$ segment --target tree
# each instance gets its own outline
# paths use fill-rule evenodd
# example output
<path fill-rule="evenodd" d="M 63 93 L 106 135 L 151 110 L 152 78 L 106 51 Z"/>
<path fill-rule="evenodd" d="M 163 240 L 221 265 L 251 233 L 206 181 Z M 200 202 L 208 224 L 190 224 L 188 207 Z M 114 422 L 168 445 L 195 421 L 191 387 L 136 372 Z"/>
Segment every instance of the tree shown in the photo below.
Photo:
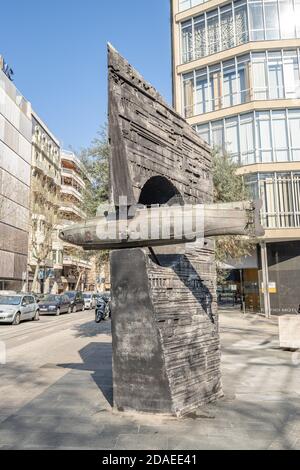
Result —
<path fill-rule="evenodd" d="M 81 150 L 79 157 L 91 179 L 86 182 L 86 190 L 84 194 L 84 209 L 89 217 L 94 217 L 97 215 L 97 211 L 100 204 L 107 203 L 109 199 L 109 151 L 110 153 L 108 138 L 107 126 L 103 126 L 98 132 L 96 137 L 88 148 Z"/>
<path fill-rule="evenodd" d="M 54 194 L 48 194 L 47 199 L 44 195 L 44 183 L 43 179 L 37 178 L 33 178 L 32 183 L 31 214 L 32 212 L 31 235 L 31 250 L 33 259 L 36 263 L 32 287 L 32 291 L 37 293 L 39 288 L 39 282 L 38 275 L 40 271 L 41 265 L 44 265 L 49 255 L 52 251 L 53 233 L 58 221 L 57 212 L 54 207 L 57 203 L 57 196 Z"/>
<path fill-rule="evenodd" d="M 245 186 L 242 176 L 238 175 L 237 171 L 239 167 L 227 153 L 221 153 L 219 149 L 215 147 L 213 150 L 213 172 L 214 194 L 214 203 L 222 202 L 223 203 L 247 200 L 249 199 L 249 195 Z M 253 246 L 253 240 L 240 236 L 225 236 L 216 238 L 216 257 L 219 282 L 224 281 L 225 271 L 219 266 L 228 258 L 238 259 L 251 253 Z"/>
<path fill-rule="evenodd" d="M 82 150 L 78 155 L 90 178 L 86 182 L 86 189 L 83 195 L 83 207 L 89 218 L 96 217 L 99 211 L 99 215 L 103 215 L 103 212 L 99 208 L 104 205 L 109 203 L 109 154 L 110 150 L 109 145 L 107 124 L 98 131 L 98 132 L 96 137 L 88 148 Z M 99 273 L 105 265 L 107 265 L 109 258 L 109 252 L 106 251 L 89 252 L 90 259 L 94 258 Z"/>

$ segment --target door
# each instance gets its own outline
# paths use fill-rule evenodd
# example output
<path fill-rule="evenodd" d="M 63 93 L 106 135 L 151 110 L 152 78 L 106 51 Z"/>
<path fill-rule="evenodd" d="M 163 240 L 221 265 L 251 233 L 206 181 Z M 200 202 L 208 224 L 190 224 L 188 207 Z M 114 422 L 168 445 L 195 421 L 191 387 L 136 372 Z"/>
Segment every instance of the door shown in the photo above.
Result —
<path fill-rule="evenodd" d="M 31 314 L 30 297 L 28 296 L 24 296 L 22 302 L 21 314 L 21 318 L 22 320 L 26 320 L 31 318 Z"/>
<path fill-rule="evenodd" d="M 64 313 L 68 313 L 70 302 L 68 297 L 67 296 L 63 296 L 62 299 L 62 304 Z"/>
<path fill-rule="evenodd" d="M 29 298 L 28 296 L 28 300 L 29 304 L 28 303 L 29 309 L 29 317 L 30 319 L 34 318 L 35 314 L 36 305 L 34 297 L 30 296 Z"/>

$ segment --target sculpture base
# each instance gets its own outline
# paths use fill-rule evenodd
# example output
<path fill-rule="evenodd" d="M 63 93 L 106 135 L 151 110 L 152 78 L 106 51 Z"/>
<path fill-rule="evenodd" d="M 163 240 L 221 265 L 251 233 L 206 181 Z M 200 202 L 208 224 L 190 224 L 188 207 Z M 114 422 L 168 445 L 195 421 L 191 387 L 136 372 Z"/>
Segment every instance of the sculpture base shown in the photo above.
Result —
<path fill-rule="evenodd" d="M 149 256 L 147 250 L 139 249 L 113 251 L 111 255 L 112 305 L 113 368 L 114 406 L 120 411 L 132 411 L 169 414 L 180 416 L 193 411 L 200 406 L 213 401 L 222 396 L 220 365 L 220 348 L 216 301 L 212 293 L 215 280 L 211 260 L 213 250 L 193 248 L 193 255 L 173 256 L 172 260 L 161 258 L 168 266 L 162 266 L 153 262 Z M 201 277 L 196 272 L 204 273 Z"/>

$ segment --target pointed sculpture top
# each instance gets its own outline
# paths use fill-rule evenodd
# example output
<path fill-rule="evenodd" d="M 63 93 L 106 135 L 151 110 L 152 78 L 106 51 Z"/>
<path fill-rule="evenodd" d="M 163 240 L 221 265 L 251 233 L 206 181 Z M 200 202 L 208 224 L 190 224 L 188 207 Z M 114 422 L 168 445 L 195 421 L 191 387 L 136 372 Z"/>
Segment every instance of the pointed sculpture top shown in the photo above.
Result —
<path fill-rule="evenodd" d="M 156 89 L 148 82 L 144 78 L 124 57 L 120 54 L 112 44 L 108 42 L 107 44 L 108 50 L 108 64 L 109 70 L 116 74 L 119 77 L 137 87 L 141 91 L 168 108 L 168 110 L 177 113 L 170 106 Z"/>

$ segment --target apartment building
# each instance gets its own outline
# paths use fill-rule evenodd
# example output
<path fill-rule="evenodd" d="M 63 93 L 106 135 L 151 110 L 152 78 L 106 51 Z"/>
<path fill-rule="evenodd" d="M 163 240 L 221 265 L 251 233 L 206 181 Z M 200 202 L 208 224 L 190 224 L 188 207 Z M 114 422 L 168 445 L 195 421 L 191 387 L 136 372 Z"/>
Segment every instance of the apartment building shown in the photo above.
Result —
<path fill-rule="evenodd" d="M 266 231 L 265 237 L 258 242 L 257 253 L 242 266 L 244 289 L 248 299 L 260 298 L 260 308 L 274 314 L 297 313 L 300 302 L 300 292 L 298 286 L 300 271 L 300 0 L 236 0 L 232 1 L 216 0 L 171 0 L 172 20 L 173 92 L 174 106 L 209 144 L 229 153 L 238 165 L 253 196 L 263 200 L 262 221 Z"/>
<path fill-rule="evenodd" d="M 17 89 L 11 80 L 12 74 L 6 72 L 10 70 L 6 67 L 0 55 L 0 290 L 21 290 L 26 280 L 28 249 L 28 240 L 30 224 L 30 212 L 29 208 L 31 168 L 31 139 L 32 135 L 31 112 L 31 105 Z"/>
<path fill-rule="evenodd" d="M 83 207 L 83 195 L 86 188 L 86 182 L 89 177 L 77 156 L 72 152 L 63 150 L 61 153 L 61 173 L 62 181 L 60 197 L 59 218 L 60 227 L 74 223 L 82 222 L 86 217 Z M 60 277 L 57 286 L 59 292 L 63 290 L 74 290 L 76 287 L 82 290 L 89 288 L 92 282 L 89 274 L 92 268 L 92 263 L 88 254 L 77 248 L 68 244 L 60 242 L 57 235 L 53 245 L 54 250 L 53 254 L 54 266 L 56 277 Z"/>
<path fill-rule="evenodd" d="M 51 132 L 46 125 L 36 113 L 32 112 L 32 164 L 30 210 L 31 208 L 31 221 L 29 243 L 28 278 L 28 287 L 30 291 L 45 293 L 49 293 L 52 289 L 55 283 L 55 278 L 53 268 L 53 233 L 56 229 L 58 222 L 58 215 L 60 204 L 61 176 L 60 145 L 58 140 Z"/>

